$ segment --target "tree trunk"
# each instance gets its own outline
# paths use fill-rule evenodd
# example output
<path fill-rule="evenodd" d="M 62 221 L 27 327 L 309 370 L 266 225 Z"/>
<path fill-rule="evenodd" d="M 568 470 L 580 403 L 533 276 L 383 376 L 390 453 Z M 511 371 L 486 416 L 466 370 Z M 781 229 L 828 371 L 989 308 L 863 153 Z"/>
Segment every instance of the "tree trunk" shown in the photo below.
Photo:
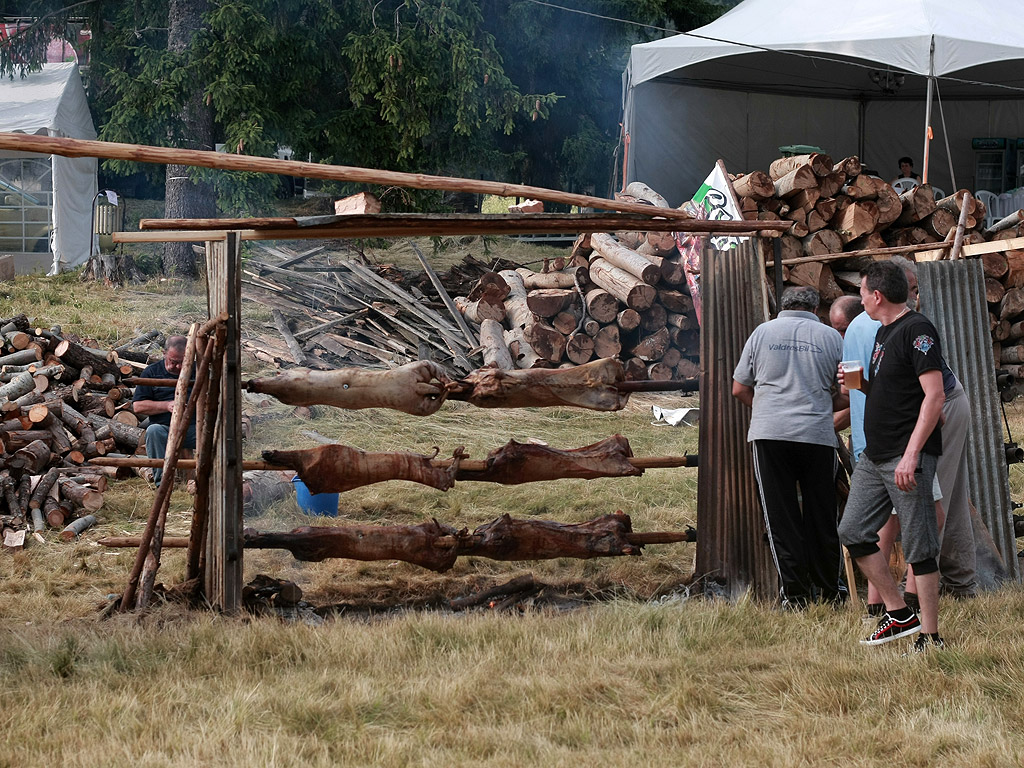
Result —
<path fill-rule="evenodd" d="M 212 185 L 206 182 L 194 183 L 188 177 L 189 167 L 181 165 L 167 165 L 165 176 L 165 218 L 214 218 L 217 214 L 215 197 Z M 186 83 L 188 94 L 182 107 L 179 131 L 171 131 L 170 141 L 173 146 L 202 150 L 214 150 L 212 109 L 205 102 L 203 82 Z M 209 0 L 170 0 L 168 11 L 168 51 L 173 57 L 186 58 L 195 36 L 202 27 L 202 16 L 209 8 Z M 162 264 L 164 274 L 193 279 L 198 274 L 195 256 L 190 242 L 165 243 Z"/>

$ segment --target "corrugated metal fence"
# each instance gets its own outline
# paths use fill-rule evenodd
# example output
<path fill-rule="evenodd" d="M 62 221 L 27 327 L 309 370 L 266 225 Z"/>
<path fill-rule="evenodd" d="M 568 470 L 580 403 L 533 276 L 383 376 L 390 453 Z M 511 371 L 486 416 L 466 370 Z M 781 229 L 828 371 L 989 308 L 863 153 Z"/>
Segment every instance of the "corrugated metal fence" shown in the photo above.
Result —
<path fill-rule="evenodd" d="M 996 383 L 982 262 L 978 258 L 954 261 L 921 262 L 917 268 L 922 311 L 935 325 L 939 332 L 945 359 L 960 379 L 970 400 L 972 421 L 968 441 L 968 463 L 971 499 L 992 537 L 1010 578 L 1020 579 L 1013 526 L 1007 466 L 1005 459 L 1000 399 Z"/>
<path fill-rule="evenodd" d="M 765 538 L 765 528 L 755 485 L 751 454 L 746 438 L 751 411 L 731 396 L 732 375 L 744 344 L 755 327 L 768 319 L 763 260 L 758 245 L 751 239 L 744 239 L 736 249 L 719 251 L 705 247 L 701 263 L 702 326 L 701 337 L 701 391 L 698 492 L 696 573 L 711 589 L 711 582 L 718 584 L 729 597 L 737 597 L 750 587 L 759 600 L 777 597 L 777 578 Z"/>

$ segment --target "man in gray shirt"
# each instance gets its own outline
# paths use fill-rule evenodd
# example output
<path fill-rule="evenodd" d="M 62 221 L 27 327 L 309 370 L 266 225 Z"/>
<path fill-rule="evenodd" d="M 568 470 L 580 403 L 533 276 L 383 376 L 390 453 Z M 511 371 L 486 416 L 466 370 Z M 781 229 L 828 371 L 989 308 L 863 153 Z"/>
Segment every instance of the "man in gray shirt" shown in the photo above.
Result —
<path fill-rule="evenodd" d="M 753 445 L 754 468 L 773 557 L 780 578 L 781 598 L 785 606 L 800 607 L 815 599 L 841 603 L 847 593 L 842 580 L 842 555 L 837 530 L 838 517 L 834 481 L 837 467 L 836 441 L 832 413 L 845 405 L 835 382 L 842 351 L 842 336 L 817 318 L 818 292 L 811 288 L 788 288 L 781 296 L 779 317 L 757 327 L 747 341 L 734 372 L 733 395 L 753 409 L 748 439 Z"/>

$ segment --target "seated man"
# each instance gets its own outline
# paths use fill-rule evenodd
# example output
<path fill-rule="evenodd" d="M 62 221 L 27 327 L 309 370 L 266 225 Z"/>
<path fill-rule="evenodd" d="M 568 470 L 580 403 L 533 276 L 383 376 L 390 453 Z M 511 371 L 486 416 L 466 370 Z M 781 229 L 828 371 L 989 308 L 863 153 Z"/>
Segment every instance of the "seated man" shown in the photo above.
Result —
<path fill-rule="evenodd" d="M 174 387 L 140 385 L 135 388 L 133 399 L 133 411 L 140 416 L 149 416 L 149 423 L 145 435 L 147 457 L 164 459 L 169 435 L 169 428 L 174 407 Z M 160 361 L 146 367 L 141 374 L 141 378 L 165 379 L 175 379 L 181 373 L 187 341 L 184 336 L 172 336 L 167 339 L 164 358 Z M 194 412 L 184 440 L 183 447 L 190 450 L 195 448 L 196 430 L 195 415 Z M 156 468 L 153 473 L 153 479 L 158 487 L 161 481 L 162 469 Z"/>

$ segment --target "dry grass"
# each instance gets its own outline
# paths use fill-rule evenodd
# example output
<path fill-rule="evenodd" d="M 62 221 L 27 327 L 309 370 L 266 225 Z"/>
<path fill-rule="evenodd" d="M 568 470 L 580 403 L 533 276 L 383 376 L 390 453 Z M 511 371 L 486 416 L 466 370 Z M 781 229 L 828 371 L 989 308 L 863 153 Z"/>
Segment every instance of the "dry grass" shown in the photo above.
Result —
<path fill-rule="evenodd" d="M 890 766 L 1016 766 L 1024 764 L 1024 657 L 1020 653 L 1024 590 L 1010 587 L 967 603 L 941 603 L 949 650 L 909 659 L 899 655 L 907 646 L 864 649 L 855 640 L 865 631 L 856 612 L 815 607 L 805 613 L 785 613 L 744 601 L 734 605 L 686 599 L 684 586 L 693 565 L 693 544 L 650 547 L 643 557 L 522 563 L 466 559 L 445 575 L 402 564 L 339 561 L 303 564 L 280 552 L 247 552 L 246 577 L 261 573 L 297 581 L 314 604 L 373 602 L 404 606 L 459 595 L 524 573 L 604 597 L 579 611 L 505 614 L 404 610 L 373 618 L 351 613 L 316 626 L 263 617 L 228 619 L 165 604 L 146 616 L 99 620 L 96 609 L 123 587 L 134 553 L 105 550 L 94 543 L 102 535 L 140 530 L 153 494 L 140 479 L 114 484 L 96 527 L 71 545 L 49 540 L 19 553 L 0 552 L 0 727 L 7 736 L 0 766 L 577 766 Z M 426 420 L 384 411 L 341 412 L 317 408 L 313 421 L 301 421 L 280 405 L 255 410 L 260 419 L 245 455 L 255 458 L 263 448 L 311 445 L 306 429 L 367 449 L 451 450 L 462 444 L 476 458 L 509 439 L 540 438 L 557 447 L 575 447 L 620 431 L 638 456 L 696 451 L 696 428 L 651 427 L 649 405 L 692 405 L 690 397 L 633 398 L 628 409 L 611 415 L 565 409 L 488 411 L 453 403 Z M 503 487 L 464 482 L 446 494 L 399 481 L 344 493 L 339 521 L 415 523 L 432 517 L 469 528 L 503 513 L 575 522 L 619 509 L 631 513 L 636 530 L 678 529 L 695 522 L 696 470 L 651 470 L 640 478 Z M 60 280 L 19 280 L 0 304 L 0 313 L 23 311 L 106 343 L 164 322 L 183 327 L 204 310 L 190 286 L 158 284 L 121 292 Z M 311 522 L 290 500 L 249 524 L 268 531 Z M 168 529 L 187 531 L 189 498 L 175 493 Z M 169 584 L 182 578 L 183 553 L 169 552 L 161 574 Z M 1015 499 L 1024 490 L 1024 471 L 1012 471 Z M 1018 430 L 1024 421 L 1011 405 L 1011 425 Z"/>

